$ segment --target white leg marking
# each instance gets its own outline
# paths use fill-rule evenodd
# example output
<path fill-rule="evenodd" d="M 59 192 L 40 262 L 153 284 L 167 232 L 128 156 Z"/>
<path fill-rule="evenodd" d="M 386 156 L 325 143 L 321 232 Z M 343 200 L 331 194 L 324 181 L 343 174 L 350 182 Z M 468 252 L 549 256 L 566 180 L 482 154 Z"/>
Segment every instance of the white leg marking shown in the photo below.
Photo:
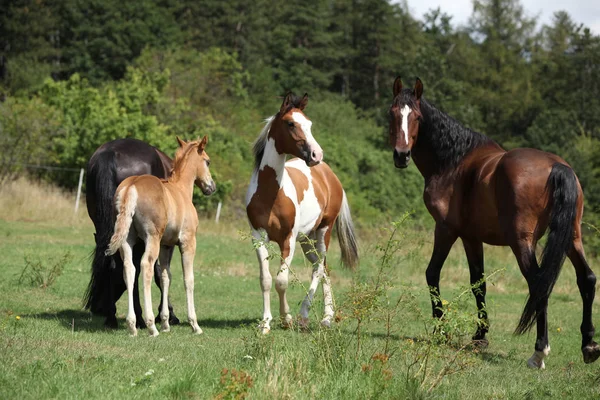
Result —
<path fill-rule="evenodd" d="M 270 308 L 270 291 L 272 283 L 272 277 L 269 270 L 268 252 L 265 246 L 262 245 L 256 248 L 256 252 L 259 263 L 260 277 L 260 283 L 263 295 L 263 318 L 259 326 L 263 334 L 266 334 L 270 332 L 270 323 L 272 319 L 272 316 Z M 253 237 L 258 241 L 262 241 L 263 239 L 260 234 L 260 232 L 253 232 Z"/>
<path fill-rule="evenodd" d="M 159 263 L 161 270 L 162 307 L 160 311 L 161 325 L 161 332 L 170 332 L 169 320 L 168 297 L 170 286 L 170 262 L 172 254 L 172 248 L 162 246 L 159 256 Z"/>
<path fill-rule="evenodd" d="M 141 273 L 143 285 L 144 303 L 144 310 L 146 325 L 147 326 L 149 335 L 154 337 L 159 335 L 155 325 L 155 317 L 152 308 L 151 288 L 154 271 L 154 264 L 158 256 L 160 248 L 160 243 L 149 238 L 146 243 L 146 247 L 140 263 Z"/>
<path fill-rule="evenodd" d="M 182 260 L 182 264 L 184 279 L 184 285 L 186 293 L 187 306 L 188 320 L 192 328 L 193 334 L 201 334 L 203 333 L 197 322 L 197 318 L 194 301 L 194 281 L 193 264 L 196 247 L 195 237 L 185 245 L 181 245 L 180 249 Z"/>
<path fill-rule="evenodd" d="M 294 255 L 296 242 L 296 238 L 292 235 L 289 239 L 289 244 L 290 248 L 288 256 L 283 260 L 276 278 L 276 291 L 278 292 L 280 304 L 280 316 L 283 328 L 290 328 L 292 324 L 292 317 L 290 313 L 290 308 L 288 304 L 286 292 L 289 284 L 289 269 Z"/>
<path fill-rule="evenodd" d="M 544 358 L 549 355 L 550 350 L 550 346 L 546 346 L 542 351 L 534 351 L 532 357 L 528 360 L 527 364 L 529 368 L 536 369 L 545 369 L 545 367 Z"/>
<path fill-rule="evenodd" d="M 135 267 L 132 260 L 132 249 L 135 244 L 135 239 L 124 241 L 120 250 L 120 254 L 124 264 L 123 275 L 128 295 L 128 312 L 126 318 L 127 326 L 131 336 L 137 336 L 136 319 L 133 302 L 133 290 L 135 278 Z"/>
<path fill-rule="evenodd" d="M 301 316 L 300 325 L 308 326 L 309 311 L 312 304 L 313 298 L 321 279 L 323 279 L 324 307 L 324 317 L 320 324 L 329 327 L 334 314 L 333 310 L 332 293 L 328 277 L 326 275 L 324 262 L 326 251 L 324 239 L 327 228 L 318 231 L 315 235 L 311 235 L 310 239 L 315 240 L 314 245 L 303 241 L 302 246 L 307 259 L 313 264 L 313 271 L 311 283 L 307 294 L 302 303 L 300 312 Z"/>

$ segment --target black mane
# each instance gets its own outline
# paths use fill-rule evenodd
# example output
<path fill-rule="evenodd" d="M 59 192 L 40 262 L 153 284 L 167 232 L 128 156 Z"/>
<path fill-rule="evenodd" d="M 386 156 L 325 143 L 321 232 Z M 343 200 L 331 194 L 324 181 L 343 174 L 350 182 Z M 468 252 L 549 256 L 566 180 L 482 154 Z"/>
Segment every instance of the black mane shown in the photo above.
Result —
<path fill-rule="evenodd" d="M 434 155 L 438 162 L 437 166 L 438 170 L 443 170 L 455 168 L 465 156 L 474 149 L 489 144 L 497 144 L 490 138 L 482 134 L 467 128 L 450 116 L 438 109 L 422 97 L 420 101 L 420 109 L 422 117 L 416 146 L 423 146 L 429 149 Z M 400 106 L 407 105 L 412 109 L 416 109 L 417 105 L 412 89 L 404 89 L 395 100 L 395 104 Z"/>

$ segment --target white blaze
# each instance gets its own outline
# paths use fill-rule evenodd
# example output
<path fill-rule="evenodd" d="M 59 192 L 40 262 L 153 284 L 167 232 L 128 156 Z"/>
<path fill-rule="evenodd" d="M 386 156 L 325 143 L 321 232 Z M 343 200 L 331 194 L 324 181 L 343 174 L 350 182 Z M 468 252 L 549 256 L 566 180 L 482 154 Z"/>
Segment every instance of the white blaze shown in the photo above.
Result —
<path fill-rule="evenodd" d="M 401 127 L 404 133 L 406 145 L 408 145 L 408 117 L 412 110 L 407 106 L 409 105 L 405 105 L 401 111 L 402 119 L 402 125 Z"/>
<path fill-rule="evenodd" d="M 321 150 L 319 145 L 314 138 L 311 131 L 312 122 L 305 117 L 302 113 L 298 112 L 293 112 L 292 117 L 295 122 L 299 124 L 306 137 L 307 143 L 312 150 L 317 150 L 317 149 Z"/>

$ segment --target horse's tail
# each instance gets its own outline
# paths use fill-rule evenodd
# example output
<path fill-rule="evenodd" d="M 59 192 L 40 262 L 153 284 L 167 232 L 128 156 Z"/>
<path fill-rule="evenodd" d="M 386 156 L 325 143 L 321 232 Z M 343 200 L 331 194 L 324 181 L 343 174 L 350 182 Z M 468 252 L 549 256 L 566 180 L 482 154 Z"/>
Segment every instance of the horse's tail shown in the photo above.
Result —
<path fill-rule="evenodd" d="M 116 253 L 127 239 L 135 211 L 138 195 L 134 185 L 130 185 L 121 189 L 116 196 L 115 208 L 119 210 L 115 224 L 115 230 L 106 251 L 106 255 L 109 256 Z"/>
<path fill-rule="evenodd" d="M 95 314 L 103 314 L 103 299 L 108 291 L 109 279 L 109 272 L 112 262 L 112 258 L 105 255 L 105 251 L 113 232 L 114 214 L 113 198 L 116 190 L 116 161 L 114 152 L 102 152 L 88 166 L 86 177 L 86 190 L 94 195 L 95 210 L 94 215 L 89 215 L 94 221 L 96 229 L 95 239 L 96 243 L 93 254 L 91 278 L 84 297 L 85 308 L 90 310 Z"/>
<path fill-rule="evenodd" d="M 527 332 L 535 324 L 538 314 L 543 311 L 540 305 L 546 303 L 558 278 L 567 253 L 572 246 L 574 223 L 576 217 L 579 188 L 574 171 L 564 164 L 554 163 L 546 185 L 546 191 L 552 194 L 551 211 L 547 244 L 543 251 L 540 269 L 531 272 L 529 280 L 530 294 L 515 333 L 520 334 Z"/>
<path fill-rule="evenodd" d="M 340 212 L 335 223 L 337 231 L 339 244 L 341 249 L 341 255 L 343 264 L 351 269 L 355 269 L 358 263 L 358 248 L 349 206 L 345 192 L 343 192 L 343 198 Z"/>

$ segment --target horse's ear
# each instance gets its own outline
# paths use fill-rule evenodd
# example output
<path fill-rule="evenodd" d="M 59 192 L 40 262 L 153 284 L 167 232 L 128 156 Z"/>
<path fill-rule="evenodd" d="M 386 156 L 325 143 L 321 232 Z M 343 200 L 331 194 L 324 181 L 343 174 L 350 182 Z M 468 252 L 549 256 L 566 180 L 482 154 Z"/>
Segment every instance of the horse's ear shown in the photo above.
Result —
<path fill-rule="evenodd" d="M 198 149 L 198 153 L 201 154 L 204 150 L 205 147 L 208 142 L 208 137 L 205 135 L 199 144 Z"/>
<path fill-rule="evenodd" d="M 185 143 L 182 139 L 179 138 L 179 136 L 176 136 L 178 143 L 180 147 L 183 147 Z"/>
<path fill-rule="evenodd" d="M 309 94 L 305 93 L 299 104 L 298 108 L 301 110 L 304 110 L 308 102 L 308 95 Z"/>
<path fill-rule="evenodd" d="M 393 86 L 393 92 L 394 98 L 401 92 L 402 88 L 402 83 L 401 78 L 399 75 L 395 80 Z"/>
<path fill-rule="evenodd" d="M 420 100 L 421 97 L 423 92 L 423 85 L 421 80 L 417 77 L 416 80 L 414 88 L 414 94 L 417 100 Z"/>
<path fill-rule="evenodd" d="M 286 112 L 292 102 L 292 98 L 293 94 L 290 92 L 288 92 L 285 97 L 280 108 L 280 113 L 282 113 Z"/>

